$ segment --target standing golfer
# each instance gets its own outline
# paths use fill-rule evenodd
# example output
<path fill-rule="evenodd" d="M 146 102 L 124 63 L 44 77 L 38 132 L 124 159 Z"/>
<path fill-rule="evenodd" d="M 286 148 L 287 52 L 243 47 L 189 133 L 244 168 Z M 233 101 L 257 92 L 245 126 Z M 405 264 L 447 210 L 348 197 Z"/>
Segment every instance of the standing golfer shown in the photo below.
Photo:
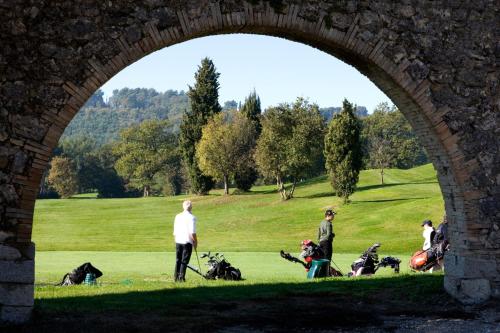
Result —
<path fill-rule="evenodd" d="M 320 224 L 318 231 L 318 239 L 319 245 L 322 250 L 324 254 L 324 258 L 331 261 L 333 249 L 332 243 L 335 236 L 333 229 L 332 222 L 336 213 L 333 210 L 329 209 L 325 211 L 325 218 Z"/>
<path fill-rule="evenodd" d="M 187 200 L 183 202 L 183 212 L 176 215 L 174 222 L 174 230 L 173 234 L 175 238 L 176 246 L 176 261 L 174 278 L 176 282 L 184 282 L 187 266 L 190 260 L 193 248 L 197 249 L 196 222 L 196 217 L 191 213 L 192 209 L 192 205 L 191 201 Z"/>

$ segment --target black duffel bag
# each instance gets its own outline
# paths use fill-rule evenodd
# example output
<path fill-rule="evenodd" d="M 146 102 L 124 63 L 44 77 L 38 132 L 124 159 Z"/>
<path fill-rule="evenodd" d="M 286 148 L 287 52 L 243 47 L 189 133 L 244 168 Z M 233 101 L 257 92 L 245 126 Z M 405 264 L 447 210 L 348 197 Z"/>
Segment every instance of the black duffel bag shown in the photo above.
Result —
<path fill-rule="evenodd" d="M 60 284 L 58 284 L 63 286 L 70 285 L 80 284 L 84 281 L 87 274 L 93 274 L 95 278 L 99 278 L 104 274 L 100 270 L 96 268 L 89 262 L 87 262 L 76 268 L 72 272 L 65 274 Z"/>

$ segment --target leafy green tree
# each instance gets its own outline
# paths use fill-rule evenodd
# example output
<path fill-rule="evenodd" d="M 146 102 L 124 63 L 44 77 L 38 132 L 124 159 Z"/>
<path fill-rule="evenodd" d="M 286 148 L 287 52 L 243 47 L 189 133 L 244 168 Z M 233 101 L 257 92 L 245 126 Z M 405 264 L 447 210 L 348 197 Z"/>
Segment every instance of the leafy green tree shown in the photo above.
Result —
<path fill-rule="evenodd" d="M 48 182 L 57 192 L 62 198 L 68 198 L 77 193 L 78 189 L 78 178 L 77 174 L 76 167 L 73 161 L 66 157 L 55 156 L 51 161 L 51 166 L 48 177 Z"/>
<path fill-rule="evenodd" d="M 256 139 L 259 137 L 262 130 L 261 119 L 261 104 L 260 99 L 255 90 L 246 98 L 240 111 L 245 117 L 251 121 L 255 129 Z M 235 184 L 238 189 L 242 191 L 249 191 L 255 182 L 258 178 L 258 173 L 256 167 L 254 163 L 248 165 L 248 168 L 244 168 L 237 172 L 234 177 Z M 255 146 L 250 148 L 254 150 Z"/>
<path fill-rule="evenodd" d="M 381 183 L 383 184 L 384 169 L 395 167 L 404 169 L 427 163 L 428 160 L 425 152 L 419 143 L 410 125 L 399 110 L 394 106 L 390 107 L 387 103 L 382 103 L 377 106 L 372 114 L 362 120 L 363 127 L 362 132 L 362 136 L 364 155 L 364 163 L 366 167 L 380 169 L 381 179 Z"/>
<path fill-rule="evenodd" d="M 143 190 L 143 196 L 148 197 L 151 193 L 151 188 L 154 184 L 154 179 L 155 175 L 170 168 L 177 155 L 177 138 L 172 132 L 168 121 L 158 121 L 150 120 L 124 130 L 120 133 L 121 139 L 114 147 L 113 151 L 117 159 L 115 166 L 120 176 L 129 181 L 129 187 Z"/>
<path fill-rule="evenodd" d="M 195 83 L 194 87 L 189 87 L 188 95 L 190 99 L 190 103 L 191 109 L 186 111 L 183 117 L 180 134 L 180 145 L 184 161 L 188 169 L 191 187 L 192 191 L 200 195 L 206 194 L 213 188 L 214 184 L 212 177 L 203 174 L 199 167 L 196 157 L 196 146 L 202 136 L 202 129 L 207 123 L 210 118 L 221 111 L 221 107 L 218 101 L 218 94 L 219 86 L 218 79 L 220 75 L 216 70 L 215 66 L 209 58 L 204 58 L 195 75 Z"/>
<path fill-rule="evenodd" d="M 311 104 L 299 97 L 294 104 L 283 104 L 267 109 L 262 118 L 262 131 L 257 143 L 255 158 L 258 169 L 264 176 L 275 179 L 282 200 L 287 200 L 292 198 L 298 180 L 309 175 L 313 166 L 322 153 L 325 128 L 324 122 L 317 105 Z M 284 183 L 288 179 L 292 182 L 291 186 L 287 188 Z"/>
<path fill-rule="evenodd" d="M 370 143 L 370 160 L 373 166 L 374 166 L 380 170 L 381 184 L 384 184 L 384 169 L 389 168 L 393 159 L 393 151 L 391 148 L 389 140 L 381 137 L 374 137 Z"/>
<path fill-rule="evenodd" d="M 344 198 L 344 203 L 347 203 L 349 197 L 355 190 L 359 177 L 359 172 L 362 166 L 362 154 L 360 137 L 361 125 L 354 113 L 354 106 L 344 98 L 342 111 L 338 114 L 334 116 L 328 127 L 328 131 L 325 137 L 325 147 L 324 151 L 326 162 L 326 167 L 330 174 L 332 185 L 338 196 Z"/>
<path fill-rule="evenodd" d="M 238 112 L 233 112 L 233 114 L 221 113 L 215 115 L 203 128 L 202 137 L 196 148 L 196 155 L 200 169 L 205 173 L 224 183 L 224 194 L 229 194 L 229 182 L 238 170 L 247 169 L 250 164 L 253 164 L 252 153 L 252 149 L 255 145 L 255 132 L 253 124 L 245 116 Z"/>
<path fill-rule="evenodd" d="M 112 150 L 112 145 L 108 144 L 99 148 L 91 154 L 87 155 L 85 159 L 84 171 L 84 175 L 89 178 L 88 182 L 91 187 L 98 192 L 98 198 L 119 198 L 128 196 L 125 188 L 123 179 L 118 174 L 114 166 L 116 160 Z"/>

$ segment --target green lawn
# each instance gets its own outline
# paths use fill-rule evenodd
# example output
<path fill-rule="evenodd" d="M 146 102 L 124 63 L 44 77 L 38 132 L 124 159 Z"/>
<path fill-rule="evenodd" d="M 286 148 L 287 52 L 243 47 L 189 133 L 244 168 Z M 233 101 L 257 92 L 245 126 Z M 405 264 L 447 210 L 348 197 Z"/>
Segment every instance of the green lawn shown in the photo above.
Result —
<path fill-rule="evenodd" d="M 64 274 L 83 263 L 89 261 L 105 273 L 99 281 L 104 284 L 114 284 L 133 281 L 139 284 L 160 282 L 162 285 L 173 282 L 172 273 L 174 268 L 175 252 L 135 252 L 47 251 L 37 253 L 36 270 L 37 275 L 36 280 L 38 285 L 53 284 L 59 281 Z M 262 282 L 267 280 L 272 281 L 280 280 L 303 281 L 307 275 L 304 268 L 299 264 L 289 262 L 280 257 L 279 253 L 267 252 L 225 252 L 225 256 L 229 262 L 242 271 L 243 278 L 249 282 L 256 281 Z M 350 269 L 350 265 L 360 254 L 335 254 L 333 262 L 346 274 Z M 189 280 L 196 285 L 203 284 L 204 280 L 193 272 L 188 271 Z M 402 260 L 401 273 L 408 273 L 407 263 L 410 256 L 397 256 Z M 393 275 L 393 271 L 388 268 L 381 268 L 378 275 Z M 200 262 L 203 271 L 207 271 L 206 260 L 201 257 Z M 194 252 L 191 261 L 191 266 L 198 267 Z M 380 257 L 390 254 L 380 251 Z M 298 252 L 293 254 L 298 256 Z"/>
<path fill-rule="evenodd" d="M 433 295 L 443 295 L 442 274 L 410 274 L 407 266 L 409 255 L 422 245 L 420 222 L 427 217 L 438 222 L 443 213 L 443 203 L 435 172 L 430 164 L 409 170 L 387 170 L 383 187 L 379 182 L 379 174 L 376 170 L 362 171 L 358 191 L 352 196 L 350 204 L 344 205 L 331 192 L 331 188 L 325 176 L 300 184 L 293 199 L 282 203 L 273 186 L 259 186 L 249 194 L 224 196 L 218 191 L 203 197 L 180 196 L 125 199 L 96 199 L 94 195 L 81 195 L 65 200 L 38 200 L 36 204 L 33 238 L 37 248 L 35 287 L 35 304 L 40 313 L 78 311 L 82 313 L 97 311 L 138 311 L 145 315 L 151 311 L 172 311 L 177 305 L 189 308 L 194 302 L 203 308 L 212 302 L 264 300 L 264 303 L 284 297 L 300 297 L 311 294 L 331 293 L 349 299 L 356 295 L 368 299 L 382 292 L 389 299 L 413 299 L 417 304 Z M 304 239 L 315 239 L 318 226 L 325 209 L 331 206 L 339 213 L 334 222 L 334 262 L 345 275 L 350 269 L 350 264 L 367 248 L 375 242 L 383 243 L 379 253 L 380 257 L 391 255 L 401 259 L 401 274 L 397 275 L 389 268 L 382 268 L 374 277 L 353 279 L 343 278 L 308 280 L 302 265 L 287 262 L 278 255 L 281 249 L 298 256 L 300 242 Z M 221 281 L 206 281 L 189 270 L 186 284 L 176 284 L 171 280 L 174 263 L 172 227 L 174 217 L 181 209 L 181 204 L 187 197 L 194 201 L 194 213 L 198 218 L 199 252 L 224 252 L 228 260 L 241 271 L 245 280 L 241 282 Z M 104 272 L 97 286 L 55 287 L 64 274 L 83 263 L 89 261 Z M 194 253 L 191 265 L 198 266 Z"/>
<path fill-rule="evenodd" d="M 181 210 L 181 202 L 187 198 L 194 201 L 194 213 L 198 219 L 199 251 L 266 252 L 276 252 L 282 249 L 293 252 L 297 251 L 299 242 L 304 239 L 315 239 L 318 225 L 326 208 L 333 207 L 338 213 L 334 223 L 335 238 L 334 251 L 338 253 L 359 253 L 375 242 L 382 242 L 382 250 L 392 254 L 409 254 L 421 245 L 422 241 L 420 222 L 427 217 L 437 222 L 443 214 L 443 202 L 435 172 L 431 164 L 408 170 L 387 170 L 385 176 L 386 185 L 380 185 L 378 172 L 374 170 L 362 171 L 357 192 L 352 196 L 350 204 L 344 205 L 331 192 L 331 188 L 326 178 L 320 178 L 299 185 L 294 199 L 282 203 L 273 186 L 256 187 L 250 194 L 223 196 L 216 192 L 208 196 L 200 197 L 185 196 L 120 199 L 96 199 L 89 195 L 63 200 L 38 200 L 36 204 L 33 237 L 38 251 L 129 251 L 134 252 L 173 251 L 172 227 L 174 215 Z"/>
<path fill-rule="evenodd" d="M 173 282 L 172 273 L 174 265 L 174 252 L 80 252 L 49 251 L 38 253 L 36 271 L 36 303 L 44 310 L 62 310 L 70 304 L 72 308 L 86 309 L 90 308 L 95 309 L 132 308 L 136 310 L 160 306 L 155 303 L 151 304 L 147 297 L 136 294 L 132 299 L 134 305 L 116 299 L 123 299 L 127 293 L 158 293 L 158 302 L 170 303 L 182 301 L 188 303 L 196 297 L 212 297 L 216 293 L 219 300 L 225 297 L 238 298 L 269 297 L 270 295 L 301 291 L 311 291 L 320 292 L 327 289 L 338 288 L 345 293 L 362 294 L 368 292 L 365 287 L 358 290 L 350 289 L 350 279 L 346 277 L 331 279 L 327 287 L 317 289 L 317 284 L 325 279 L 307 280 L 305 271 L 301 265 L 285 261 L 276 253 L 265 252 L 259 253 L 249 253 L 235 252 L 225 253 L 226 258 L 236 267 L 241 270 L 244 280 L 240 282 L 226 281 L 208 281 L 188 270 L 187 283 L 179 284 Z M 82 263 L 90 261 L 105 274 L 98 280 L 98 286 L 84 286 L 59 287 L 52 285 L 58 282 L 64 274 Z M 379 289 L 386 283 L 404 283 L 410 273 L 407 266 L 408 256 L 401 256 L 401 274 L 395 274 L 391 268 L 382 268 L 377 272 L 375 282 L 370 285 Z M 360 254 L 337 254 L 333 260 L 346 276 L 351 263 Z M 94 298 L 104 295 L 117 295 L 104 303 L 97 305 Z M 176 297 L 182 295 L 181 300 L 173 300 L 168 297 L 169 293 Z M 201 259 L 202 270 L 206 271 L 205 260 Z M 191 261 L 191 265 L 198 266 L 194 256 Z M 260 290 L 258 286 L 268 285 Z M 82 304 L 82 297 L 87 299 Z M 253 292 L 248 294 L 248 289 Z M 386 253 L 381 252 L 382 257 Z"/>

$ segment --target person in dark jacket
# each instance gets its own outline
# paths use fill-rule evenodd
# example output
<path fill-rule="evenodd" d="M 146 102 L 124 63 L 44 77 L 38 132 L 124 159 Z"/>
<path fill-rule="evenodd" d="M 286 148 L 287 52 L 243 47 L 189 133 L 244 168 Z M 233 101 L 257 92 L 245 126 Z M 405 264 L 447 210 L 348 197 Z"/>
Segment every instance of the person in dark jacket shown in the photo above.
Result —
<path fill-rule="evenodd" d="M 333 210 L 329 209 L 325 211 L 325 217 L 323 221 L 321 221 L 318 231 L 318 242 L 324 254 L 324 258 L 331 261 L 332 257 L 333 249 L 333 238 L 336 236 L 333 232 L 333 227 L 332 222 L 336 214 Z"/>

